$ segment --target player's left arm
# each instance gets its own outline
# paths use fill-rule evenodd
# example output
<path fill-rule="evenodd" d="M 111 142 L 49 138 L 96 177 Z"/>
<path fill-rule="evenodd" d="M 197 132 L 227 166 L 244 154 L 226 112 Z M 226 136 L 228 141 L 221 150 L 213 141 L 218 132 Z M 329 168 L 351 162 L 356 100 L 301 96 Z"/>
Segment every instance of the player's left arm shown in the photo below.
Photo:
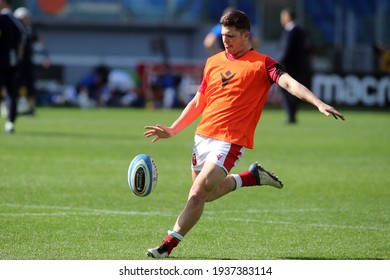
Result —
<path fill-rule="evenodd" d="M 283 88 L 293 95 L 300 99 L 312 104 L 317 107 L 320 112 L 327 116 L 333 115 L 335 119 L 341 118 L 339 119 L 345 120 L 344 115 L 339 112 L 331 106 L 327 104 L 318 98 L 306 87 L 294 79 L 289 74 L 285 72 L 279 77 L 278 84 Z"/>

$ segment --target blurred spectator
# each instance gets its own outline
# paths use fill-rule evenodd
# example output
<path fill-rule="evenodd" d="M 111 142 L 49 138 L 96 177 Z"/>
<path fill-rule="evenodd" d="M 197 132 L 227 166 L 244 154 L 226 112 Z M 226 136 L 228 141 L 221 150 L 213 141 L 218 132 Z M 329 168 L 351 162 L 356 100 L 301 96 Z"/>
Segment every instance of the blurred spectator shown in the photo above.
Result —
<path fill-rule="evenodd" d="M 23 48 L 25 40 L 25 31 L 23 25 L 13 16 L 11 8 L 11 2 L 8 0 L 0 0 L 0 93 L 5 87 L 5 91 L 7 100 L 6 112 L 7 120 L 4 129 L 6 133 L 13 133 L 16 119 L 17 117 L 17 104 L 18 100 L 17 85 L 17 77 L 22 58 L 23 58 Z"/>
<path fill-rule="evenodd" d="M 184 107 L 192 100 L 196 93 L 200 83 L 198 80 L 197 81 L 191 72 L 190 74 L 187 70 L 186 72 L 182 73 L 180 85 L 178 87 L 178 106 L 180 107 Z"/>
<path fill-rule="evenodd" d="M 49 53 L 43 41 L 39 36 L 38 33 L 31 23 L 31 15 L 29 10 L 24 7 L 20 7 L 14 11 L 14 16 L 20 20 L 23 24 L 25 28 L 26 32 L 26 39 L 24 49 L 24 54 L 21 67 L 21 72 L 19 84 L 19 93 L 24 92 L 28 101 L 28 107 L 26 111 L 21 113 L 33 115 L 35 114 L 36 104 L 36 92 L 35 85 L 36 75 L 36 70 L 34 62 L 34 54 L 39 54 L 43 56 L 43 67 L 48 68 L 50 67 L 50 62 Z M 23 88 L 25 91 L 21 91 Z"/>
<path fill-rule="evenodd" d="M 137 77 L 134 76 L 135 74 L 128 71 L 118 69 L 114 69 L 109 73 L 108 78 L 108 95 L 106 96 L 104 101 L 106 105 L 111 106 L 117 107 L 121 106 L 130 107 L 144 107 L 145 102 L 143 97 L 139 90 L 138 81 Z"/>
<path fill-rule="evenodd" d="M 86 74 L 75 86 L 71 85 L 62 87 L 61 92 L 54 92 L 48 95 L 45 100 L 47 105 L 72 106 L 76 106 L 84 108 L 109 106 L 110 107 L 145 107 L 145 99 L 140 90 L 138 76 L 132 70 L 112 69 L 104 65 L 98 65 L 91 72 Z"/>
<path fill-rule="evenodd" d="M 307 87 L 310 87 L 311 71 L 311 64 L 310 60 L 311 48 L 311 43 L 304 29 L 295 22 L 295 12 L 288 8 L 284 8 L 280 14 L 280 22 L 284 29 L 279 42 L 278 48 L 276 52 L 275 59 L 280 62 L 287 72 L 295 79 Z M 298 121 L 296 116 L 299 106 L 300 100 L 296 97 L 290 94 L 284 89 L 280 88 L 282 93 L 282 104 L 286 112 L 287 116 L 286 124 L 294 124 Z"/>
<path fill-rule="evenodd" d="M 209 50 L 212 55 L 224 50 L 224 46 L 222 40 L 222 35 L 221 33 L 222 29 L 220 24 L 219 22 L 215 25 L 214 25 L 207 35 L 205 37 L 203 42 L 204 46 L 207 50 Z M 252 33 L 251 34 L 251 43 L 253 48 L 256 49 L 260 46 L 260 41 L 258 37 Z M 222 15 L 230 11 L 235 10 L 235 8 L 229 6 L 223 11 Z"/>
<path fill-rule="evenodd" d="M 163 108 L 167 109 L 172 108 L 180 106 L 179 105 L 178 89 L 181 82 L 181 76 L 173 73 L 172 69 L 170 65 L 164 65 L 161 71 L 155 78 L 152 82 L 153 100 L 154 104 L 153 104 L 155 108 Z"/>
<path fill-rule="evenodd" d="M 78 102 L 80 107 L 88 107 L 103 106 L 105 102 L 103 99 L 104 93 L 107 89 L 108 75 L 110 70 L 107 66 L 103 65 L 99 65 L 93 69 L 93 71 L 85 75 L 78 83 L 76 87 L 77 96 Z"/>

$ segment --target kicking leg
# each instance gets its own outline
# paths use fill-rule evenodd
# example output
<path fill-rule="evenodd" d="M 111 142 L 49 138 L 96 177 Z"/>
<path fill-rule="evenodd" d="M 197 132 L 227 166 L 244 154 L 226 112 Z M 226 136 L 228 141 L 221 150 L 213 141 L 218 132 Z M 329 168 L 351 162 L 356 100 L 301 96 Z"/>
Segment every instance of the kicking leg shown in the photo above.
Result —
<path fill-rule="evenodd" d="M 201 172 L 193 172 L 193 184 L 190 191 L 187 202 L 183 210 L 177 219 L 173 229 L 168 231 L 168 234 L 159 247 L 149 249 L 147 252 L 147 256 L 155 258 L 165 258 L 169 256 L 171 252 L 179 243 L 189 231 L 193 228 L 200 218 L 204 209 L 204 205 L 208 199 L 209 195 L 220 186 L 226 176 L 226 174 L 224 170 L 215 164 L 210 162 L 206 162 Z"/>

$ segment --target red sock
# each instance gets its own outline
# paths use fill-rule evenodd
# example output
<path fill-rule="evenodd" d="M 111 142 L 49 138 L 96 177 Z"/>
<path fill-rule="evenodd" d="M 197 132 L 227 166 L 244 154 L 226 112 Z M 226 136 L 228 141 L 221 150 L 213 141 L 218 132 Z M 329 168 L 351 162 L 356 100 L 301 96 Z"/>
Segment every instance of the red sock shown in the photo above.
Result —
<path fill-rule="evenodd" d="M 243 172 L 237 175 L 241 176 L 240 177 L 242 181 L 242 185 L 243 187 L 248 186 L 253 186 L 257 185 L 255 176 L 248 170 Z"/>
<path fill-rule="evenodd" d="M 166 237 L 164 243 L 166 243 L 168 246 L 168 254 L 170 254 L 173 249 L 174 248 L 178 245 L 180 241 L 173 237 L 169 235 L 167 236 Z"/>

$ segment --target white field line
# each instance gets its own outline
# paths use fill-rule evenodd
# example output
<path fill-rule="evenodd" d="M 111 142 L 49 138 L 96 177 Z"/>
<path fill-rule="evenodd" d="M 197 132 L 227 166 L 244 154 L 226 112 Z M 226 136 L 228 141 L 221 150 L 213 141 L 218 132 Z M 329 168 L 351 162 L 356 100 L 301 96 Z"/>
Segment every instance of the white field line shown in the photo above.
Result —
<path fill-rule="evenodd" d="M 23 209 L 57 210 L 62 212 L 38 213 L 33 213 L 29 212 L 23 213 L 0 213 L 0 216 L 7 217 L 49 216 L 84 215 L 120 215 L 143 216 L 155 216 L 176 217 L 179 213 L 171 213 L 152 211 L 117 211 L 102 209 L 81 208 L 65 207 L 41 205 L 30 205 L 8 204 L 0 204 L 0 207 L 5 207 Z M 226 221 L 250 223 L 257 223 L 281 225 L 288 225 L 303 226 L 325 228 L 348 229 L 353 230 L 365 230 L 386 231 L 390 231 L 390 227 L 380 227 L 360 225 L 353 226 L 349 225 L 326 224 L 316 223 L 306 223 L 308 224 L 284 221 L 277 221 L 261 219 L 240 218 L 212 217 L 214 214 L 235 213 L 243 213 L 243 211 L 231 211 L 221 211 L 215 212 L 211 211 L 207 211 L 203 218 L 209 220 Z M 244 212 L 247 213 L 278 213 L 282 212 L 287 213 L 298 213 L 328 211 L 325 209 L 288 209 L 272 210 L 268 209 L 262 210 L 250 209 Z"/>
<path fill-rule="evenodd" d="M 0 204 L 0 207 L 6 207 L 24 209 L 30 209 L 53 210 L 60 210 L 64 211 L 68 210 L 72 212 L 62 212 L 65 213 L 80 215 L 95 215 L 99 214 L 116 215 L 134 215 L 157 216 L 155 215 L 162 216 L 173 216 L 173 214 L 165 213 L 161 212 L 143 211 L 144 212 L 138 211 L 119 211 L 85 208 L 63 207 L 56 206 L 38 205 L 29 205 L 7 204 Z M 29 213 L 0 213 L 1 216 L 5 216 L 15 214 L 20 216 L 24 214 L 27 216 L 33 214 L 45 214 L 43 213 L 33 213 L 27 212 Z M 52 215 L 56 213 L 46 213 L 49 215 Z"/>

